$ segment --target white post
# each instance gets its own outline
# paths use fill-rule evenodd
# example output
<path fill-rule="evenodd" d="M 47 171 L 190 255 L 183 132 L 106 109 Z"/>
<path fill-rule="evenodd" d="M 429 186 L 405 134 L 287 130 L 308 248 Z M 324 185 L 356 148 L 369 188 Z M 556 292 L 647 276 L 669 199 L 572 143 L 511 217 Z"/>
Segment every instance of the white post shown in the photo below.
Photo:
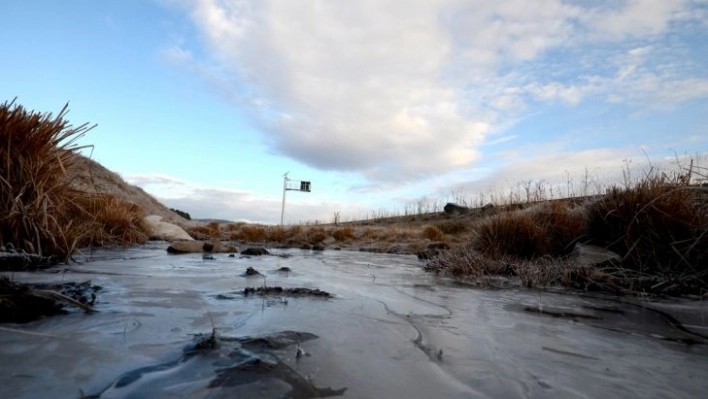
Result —
<path fill-rule="evenodd" d="M 284 179 L 283 192 L 283 197 L 281 211 L 281 219 L 280 223 L 281 227 L 283 225 L 284 215 L 285 202 L 286 198 L 287 187 L 287 183 L 288 179 L 287 176 L 289 172 L 288 172 L 283 175 Z"/>

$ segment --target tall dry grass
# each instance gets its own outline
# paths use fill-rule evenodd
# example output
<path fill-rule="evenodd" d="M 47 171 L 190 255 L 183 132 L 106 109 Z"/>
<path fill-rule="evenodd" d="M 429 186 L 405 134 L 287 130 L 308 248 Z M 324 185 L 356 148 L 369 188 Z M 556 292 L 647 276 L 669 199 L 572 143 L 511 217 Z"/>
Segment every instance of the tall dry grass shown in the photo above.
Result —
<path fill-rule="evenodd" d="M 13 101 L 0 104 L 0 243 L 10 243 L 29 252 L 66 258 L 80 246 L 91 244 L 126 243 L 133 240 L 140 241 L 147 238 L 139 210 L 114 198 L 101 195 L 91 195 L 72 189 L 68 171 L 74 166 L 77 153 L 81 148 L 75 142 L 94 127 L 84 124 L 74 128 L 65 119 L 68 110 L 66 105 L 55 117 L 50 113 L 28 111 Z"/>
<path fill-rule="evenodd" d="M 622 267 L 645 273 L 678 274 L 708 272 L 708 204 L 702 194 L 707 188 L 689 186 L 682 181 L 661 176 L 654 176 L 643 180 L 628 188 L 612 188 L 600 199 L 587 205 L 588 215 L 587 235 L 592 243 L 605 247 L 623 256 Z"/>

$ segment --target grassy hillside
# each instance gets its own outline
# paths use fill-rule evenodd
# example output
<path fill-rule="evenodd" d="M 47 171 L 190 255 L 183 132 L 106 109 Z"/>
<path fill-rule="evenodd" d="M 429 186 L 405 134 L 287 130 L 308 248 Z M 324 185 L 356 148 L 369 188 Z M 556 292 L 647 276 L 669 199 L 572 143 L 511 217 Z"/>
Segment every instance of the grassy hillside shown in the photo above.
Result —
<path fill-rule="evenodd" d="M 98 163 L 80 154 L 76 154 L 73 166 L 69 171 L 69 179 L 73 188 L 86 192 L 109 194 L 121 200 L 138 205 L 145 215 L 158 215 L 162 216 L 164 221 L 174 223 L 183 224 L 188 221 L 169 209 L 139 187 L 127 183 L 117 174 L 109 170 Z"/>

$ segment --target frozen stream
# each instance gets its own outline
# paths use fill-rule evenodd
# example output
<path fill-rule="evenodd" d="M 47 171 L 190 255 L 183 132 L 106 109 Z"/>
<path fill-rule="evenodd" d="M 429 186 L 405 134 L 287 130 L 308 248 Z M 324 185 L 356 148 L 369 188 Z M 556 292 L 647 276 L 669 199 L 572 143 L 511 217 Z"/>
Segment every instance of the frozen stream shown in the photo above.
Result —
<path fill-rule="evenodd" d="M 203 260 L 200 254 L 168 255 L 162 243 L 142 248 L 94 252 L 92 260 L 39 273 L 14 273 L 11 277 L 20 282 L 90 281 L 101 286 L 94 315 L 75 312 L 22 325 L 0 325 L 0 398 L 204 398 L 304 398 L 326 396 L 350 398 L 618 398 L 699 398 L 708 393 L 708 348 L 703 337 L 708 336 L 708 303 L 683 301 L 655 303 L 630 298 L 598 297 L 527 290 L 479 290 L 425 273 L 416 257 L 343 251 L 272 250 L 277 256 L 245 258 L 216 254 L 214 260 Z M 242 296 L 241 289 L 264 285 L 315 288 L 332 293 L 335 298 Z M 189 350 L 200 333 L 207 337 L 215 326 L 219 341 L 216 348 Z M 267 276 L 241 276 L 249 265 Z M 303 356 L 296 356 L 299 341 Z M 276 271 L 287 266 L 291 272 Z"/>

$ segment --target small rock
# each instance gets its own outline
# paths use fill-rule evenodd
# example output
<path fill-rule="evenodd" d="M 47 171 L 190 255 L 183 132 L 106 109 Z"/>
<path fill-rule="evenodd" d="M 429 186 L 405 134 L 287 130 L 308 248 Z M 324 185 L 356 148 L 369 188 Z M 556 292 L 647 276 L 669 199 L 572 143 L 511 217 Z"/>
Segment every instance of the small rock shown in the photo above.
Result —
<path fill-rule="evenodd" d="M 452 214 L 460 214 L 465 213 L 469 211 L 469 208 L 452 203 L 447 203 L 444 207 L 444 209 L 445 213 Z"/>
<path fill-rule="evenodd" d="M 265 248 L 259 247 L 251 247 L 253 248 L 248 248 L 241 252 L 242 255 L 259 256 L 265 255 L 269 255 L 270 254 Z"/>
<path fill-rule="evenodd" d="M 245 272 L 244 275 L 245 276 L 249 276 L 262 275 L 262 274 L 252 267 L 248 267 Z"/>

